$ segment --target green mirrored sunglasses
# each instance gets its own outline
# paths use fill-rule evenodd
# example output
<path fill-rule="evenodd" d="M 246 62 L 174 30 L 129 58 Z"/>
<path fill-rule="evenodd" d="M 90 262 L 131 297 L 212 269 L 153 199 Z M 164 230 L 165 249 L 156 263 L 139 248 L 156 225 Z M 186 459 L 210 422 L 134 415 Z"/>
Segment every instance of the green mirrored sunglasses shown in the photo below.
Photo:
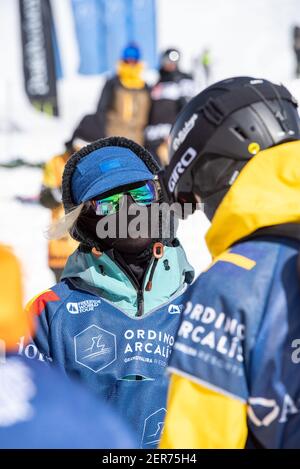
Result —
<path fill-rule="evenodd" d="M 102 216 L 112 215 L 120 210 L 123 201 L 126 194 L 130 195 L 135 203 L 142 206 L 146 206 L 151 204 L 159 199 L 158 188 L 155 182 L 150 180 L 142 184 L 141 186 L 124 191 L 113 194 L 107 197 L 103 198 L 96 199 L 92 201 L 92 205 L 97 215 Z"/>

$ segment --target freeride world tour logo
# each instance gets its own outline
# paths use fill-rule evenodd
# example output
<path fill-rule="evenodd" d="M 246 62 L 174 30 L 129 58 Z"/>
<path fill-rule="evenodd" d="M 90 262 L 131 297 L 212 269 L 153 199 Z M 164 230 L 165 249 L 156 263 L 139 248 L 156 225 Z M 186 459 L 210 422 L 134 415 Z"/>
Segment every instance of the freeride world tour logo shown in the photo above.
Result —
<path fill-rule="evenodd" d="M 87 300 L 79 302 L 69 302 L 65 305 L 67 309 L 70 314 L 77 314 L 92 311 L 98 307 L 101 302 L 100 298 L 97 300 Z"/>

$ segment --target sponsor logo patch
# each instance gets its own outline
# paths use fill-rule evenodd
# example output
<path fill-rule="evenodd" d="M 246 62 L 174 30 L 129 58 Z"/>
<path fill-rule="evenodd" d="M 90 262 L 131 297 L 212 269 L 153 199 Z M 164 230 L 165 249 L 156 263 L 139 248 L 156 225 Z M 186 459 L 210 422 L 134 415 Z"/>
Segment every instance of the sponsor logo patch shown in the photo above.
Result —
<path fill-rule="evenodd" d="M 158 443 L 163 432 L 164 426 L 164 422 L 166 414 L 166 408 L 160 408 L 155 412 L 150 415 L 145 419 L 144 424 L 143 434 L 141 443 L 141 447 L 144 447 L 148 445 L 153 445 Z"/>
<path fill-rule="evenodd" d="M 96 373 L 107 367 L 116 360 L 117 356 L 116 349 L 116 335 L 95 325 L 91 325 L 82 331 L 74 337 L 75 361 Z"/>
<path fill-rule="evenodd" d="M 178 150 L 179 146 L 183 143 L 187 136 L 194 127 L 195 125 L 196 120 L 198 119 L 198 114 L 194 113 L 189 120 L 185 122 L 183 127 L 178 133 L 176 137 L 174 138 L 173 143 L 173 150 L 176 151 Z"/>
<path fill-rule="evenodd" d="M 93 311 L 101 304 L 101 300 L 97 300 L 87 300 L 79 302 L 69 302 L 65 305 L 67 309 L 70 314 L 77 314 L 86 312 Z"/>

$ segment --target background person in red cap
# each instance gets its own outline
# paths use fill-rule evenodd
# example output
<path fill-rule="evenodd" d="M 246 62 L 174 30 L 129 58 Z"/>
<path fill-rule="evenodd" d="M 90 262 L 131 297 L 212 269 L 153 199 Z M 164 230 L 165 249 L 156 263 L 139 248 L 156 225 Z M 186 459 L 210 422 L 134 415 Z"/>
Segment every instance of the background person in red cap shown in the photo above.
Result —
<path fill-rule="evenodd" d="M 131 425 L 137 437 L 140 447 L 151 448 L 157 445 L 163 428 L 168 381 L 165 371 L 171 351 L 180 316 L 182 293 L 193 278 L 193 271 L 188 263 L 184 252 L 172 230 L 165 232 L 166 219 L 157 212 L 153 216 L 153 209 L 164 201 L 157 177 L 159 167 L 155 160 L 144 148 L 130 140 L 118 137 L 111 137 L 94 142 L 73 155 L 66 164 L 63 179 L 63 200 L 66 216 L 54 229 L 56 237 L 69 232 L 80 244 L 78 250 L 69 257 L 61 282 L 33 300 L 29 309 L 37 314 L 38 325 L 35 343 L 40 351 L 70 375 L 74 375 L 100 396 L 111 402 Z M 144 217 L 140 223 L 142 231 L 130 232 L 130 226 L 135 220 L 132 209 L 140 209 Z M 99 237 L 99 224 L 106 222 L 113 230 L 107 232 L 107 236 Z M 150 225 L 153 230 L 142 233 Z M 126 228 L 123 233 L 118 229 L 122 226 Z"/>

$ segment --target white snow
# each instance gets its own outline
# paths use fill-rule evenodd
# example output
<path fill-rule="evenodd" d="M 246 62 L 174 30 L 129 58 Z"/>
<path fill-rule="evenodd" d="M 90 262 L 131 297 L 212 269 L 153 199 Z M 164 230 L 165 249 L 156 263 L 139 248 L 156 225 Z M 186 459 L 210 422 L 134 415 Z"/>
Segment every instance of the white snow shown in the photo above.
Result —
<path fill-rule="evenodd" d="M 183 54 L 182 66 L 188 71 L 195 66 L 195 61 L 205 47 L 210 47 L 213 59 L 213 80 L 235 75 L 247 74 L 284 82 L 296 96 L 300 99 L 300 80 L 293 80 L 294 59 L 291 47 L 291 27 L 295 24 L 300 24 L 299 0 L 253 0 L 249 2 L 241 0 L 157 0 L 158 14 L 158 40 L 160 49 L 171 46 L 178 46 Z M 29 105 L 23 92 L 18 9 L 18 0 L 0 0 L 0 16 L 3 20 L 0 32 L 0 163 L 16 157 L 22 157 L 30 161 L 44 161 L 63 149 L 63 143 L 69 136 L 82 115 L 94 110 L 105 76 L 83 77 L 76 73 L 78 59 L 69 0 L 54 0 L 54 10 L 63 60 L 65 77 L 59 84 L 59 95 L 62 117 L 54 119 L 38 113 Z M 43 234 L 49 222 L 49 212 L 38 206 L 22 204 L 14 200 L 15 195 L 33 196 L 38 193 L 41 181 L 41 171 L 37 169 L 4 170 L 0 168 L 0 241 L 14 246 L 23 266 L 26 300 L 54 283 L 54 279 L 47 266 L 47 241 Z M 209 225 L 202 212 L 198 213 L 180 224 L 179 235 L 187 251 L 188 257 L 198 273 L 209 263 L 209 256 L 204 241 L 204 234 Z M 153 73 L 147 72 L 147 76 L 153 78 Z M 198 83 L 199 88 L 204 84 Z"/>

